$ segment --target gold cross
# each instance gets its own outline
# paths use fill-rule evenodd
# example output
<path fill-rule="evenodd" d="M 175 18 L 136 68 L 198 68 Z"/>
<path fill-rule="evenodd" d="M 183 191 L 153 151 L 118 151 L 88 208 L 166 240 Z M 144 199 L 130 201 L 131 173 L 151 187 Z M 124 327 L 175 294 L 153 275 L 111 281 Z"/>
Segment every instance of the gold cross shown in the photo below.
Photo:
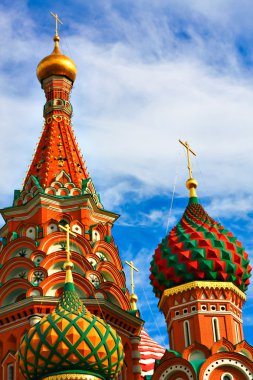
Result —
<path fill-rule="evenodd" d="M 63 25 L 62 21 L 58 18 L 58 15 L 53 13 L 54 12 L 50 12 L 50 14 L 54 17 L 56 22 L 55 31 L 55 35 L 58 36 L 58 24 L 59 22 L 62 26 Z"/>
<path fill-rule="evenodd" d="M 134 295 L 134 269 L 136 272 L 140 272 L 139 271 L 138 269 L 134 267 L 133 262 L 134 261 L 130 261 L 130 263 L 127 261 L 124 262 L 130 267 L 131 284 L 132 295 L 133 293 Z"/>
<path fill-rule="evenodd" d="M 76 237 L 77 235 L 71 231 L 70 230 L 70 226 L 67 224 L 65 227 L 61 225 L 58 226 L 65 231 L 66 231 L 67 238 L 66 241 L 67 244 L 66 245 L 67 261 L 68 262 L 70 262 L 71 257 L 70 248 L 70 235 L 74 236 Z"/>
<path fill-rule="evenodd" d="M 187 141 L 184 142 L 179 139 L 179 142 L 186 148 L 187 154 L 187 158 L 189 174 L 189 178 L 191 179 L 193 178 L 192 173 L 192 168 L 190 158 L 190 153 L 192 153 L 195 157 L 196 155 L 196 154 L 190 147 Z"/>

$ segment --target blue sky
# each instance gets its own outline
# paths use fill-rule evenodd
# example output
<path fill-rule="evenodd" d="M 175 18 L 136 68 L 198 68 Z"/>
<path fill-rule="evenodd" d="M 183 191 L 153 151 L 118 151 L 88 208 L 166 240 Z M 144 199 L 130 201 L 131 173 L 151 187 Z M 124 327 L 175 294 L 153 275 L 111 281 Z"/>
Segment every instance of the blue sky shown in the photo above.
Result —
<path fill-rule="evenodd" d="M 34 72 L 40 59 L 51 52 L 53 47 L 54 22 L 48 11 L 58 13 L 64 24 L 60 29 L 62 51 L 76 61 L 78 74 L 72 95 L 74 129 L 89 170 L 105 207 L 122 215 L 114 229 L 114 235 L 120 249 L 122 259 L 133 260 L 141 271 L 136 278 L 136 290 L 140 299 L 139 304 L 148 332 L 160 342 L 167 335 L 163 317 L 157 310 L 157 303 L 149 284 L 149 263 L 154 250 L 166 233 L 167 223 L 171 229 L 182 214 L 187 202 L 187 191 L 184 186 L 187 175 L 185 155 L 177 139 L 188 140 L 198 155 L 193 161 L 193 172 L 199 183 L 198 195 L 206 210 L 239 238 L 252 258 L 253 254 L 252 234 L 253 230 L 252 214 L 253 202 L 252 186 L 253 146 L 253 50 L 252 1 L 184 0 L 87 1 L 83 0 L 59 1 L 34 1 L 1 1 L 0 10 L 0 86 L 1 136 L 0 140 L 1 162 L 1 188 L 0 207 L 10 206 L 12 199 L 13 189 L 20 189 L 43 124 L 42 112 L 44 96 Z M 253 319 L 252 315 L 253 291 L 251 286 L 248 291 L 248 300 L 244 308 L 244 329 L 246 338 L 253 345 Z M 175 183 L 175 197 L 170 211 L 172 192 Z"/>

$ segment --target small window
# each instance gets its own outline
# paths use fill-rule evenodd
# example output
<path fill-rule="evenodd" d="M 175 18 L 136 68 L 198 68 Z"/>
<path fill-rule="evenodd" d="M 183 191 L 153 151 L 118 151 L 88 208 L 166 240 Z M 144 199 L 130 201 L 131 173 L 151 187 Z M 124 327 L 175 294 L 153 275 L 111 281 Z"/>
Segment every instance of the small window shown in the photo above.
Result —
<path fill-rule="evenodd" d="M 179 310 L 178 312 L 177 310 L 175 313 L 176 316 L 179 316 L 180 314 Z"/>
<path fill-rule="evenodd" d="M 236 342 L 237 344 L 240 340 L 239 330 L 239 326 L 237 322 L 235 320 L 234 325 L 235 323 L 235 330 Z"/>
<path fill-rule="evenodd" d="M 220 306 L 220 310 L 223 311 L 227 310 L 226 309 L 226 307 L 227 306 L 224 305 Z"/>
<path fill-rule="evenodd" d="M 188 313 L 188 309 L 183 309 L 183 314 L 187 314 Z"/>
<path fill-rule="evenodd" d="M 205 305 L 201 305 L 201 310 L 206 311 L 207 310 L 207 306 Z"/>
<path fill-rule="evenodd" d="M 47 230 L 47 234 L 49 234 L 57 231 L 58 229 L 57 225 L 54 223 L 50 223 L 52 224 L 48 225 Z"/>
<path fill-rule="evenodd" d="M 35 240 L 36 236 L 36 232 L 35 227 L 29 227 L 26 231 L 26 237 L 30 238 L 34 240 Z"/>
<path fill-rule="evenodd" d="M 73 232 L 78 234 L 82 235 L 82 229 L 78 224 L 74 224 L 71 229 L 72 229 Z"/>
<path fill-rule="evenodd" d="M 216 318 L 212 318 L 213 332 L 214 342 L 216 342 L 220 340 L 220 336 L 219 327 L 218 319 Z"/>
<path fill-rule="evenodd" d="M 191 309 L 192 312 L 196 311 L 196 306 L 192 306 Z"/>
<path fill-rule="evenodd" d="M 184 329 L 184 333 L 185 343 L 185 347 L 187 347 L 191 345 L 190 327 L 189 322 L 190 321 L 184 321 L 184 325 L 183 323 Z"/>
<path fill-rule="evenodd" d="M 7 367 L 7 380 L 14 380 L 14 368 L 13 364 L 9 364 Z"/>
<path fill-rule="evenodd" d="M 216 306 L 215 305 L 211 305 L 211 309 L 212 311 L 216 311 Z"/>
<path fill-rule="evenodd" d="M 233 380 L 234 378 L 231 374 L 227 373 L 226 373 L 221 376 L 221 380 Z"/>
<path fill-rule="evenodd" d="M 100 240 L 100 235 L 98 231 L 97 230 L 93 230 L 92 233 L 92 241 L 94 241 L 95 242 Z"/>
<path fill-rule="evenodd" d="M 62 219 L 59 221 L 59 225 L 63 225 L 61 226 L 66 227 L 67 224 L 69 224 L 68 221 L 64 220 L 66 219 Z"/>

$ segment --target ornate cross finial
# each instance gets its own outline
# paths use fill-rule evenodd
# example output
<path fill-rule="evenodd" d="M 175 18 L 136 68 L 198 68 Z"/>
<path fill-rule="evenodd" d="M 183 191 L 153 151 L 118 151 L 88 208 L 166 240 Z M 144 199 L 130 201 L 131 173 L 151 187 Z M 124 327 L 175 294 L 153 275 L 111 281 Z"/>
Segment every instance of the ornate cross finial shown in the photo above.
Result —
<path fill-rule="evenodd" d="M 65 227 L 61 225 L 58 226 L 65 231 L 66 231 L 66 248 L 67 258 L 67 262 L 68 262 L 72 261 L 69 259 L 71 259 L 70 246 L 69 241 L 70 243 L 70 235 L 71 235 L 76 237 L 77 235 L 71 231 L 70 232 L 70 227 L 67 223 Z"/>
<path fill-rule="evenodd" d="M 127 261 L 124 262 L 130 267 L 131 284 L 131 290 L 133 295 L 134 293 L 134 269 L 136 272 L 140 272 L 139 271 L 135 266 L 134 268 L 133 261 L 130 261 L 130 263 Z"/>
<path fill-rule="evenodd" d="M 56 25 L 55 26 L 55 35 L 58 36 L 58 24 L 59 22 L 62 26 L 63 24 L 63 22 L 59 19 L 57 14 L 55 14 L 52 12 L 49 13 L 55 18 Z"/>
<path fill-rule="evenodd" d="M 187 154 L 187 158 L 189 174 L 189 178 L 191 179 L 193 178 L 192 173 L 192 168 L 190 158 L 190 153 L 192 153 L 195 157 L 196 155 L 196 154 L 190 147 L 187 141 L 184 142 L 179 139 L 179 141 L 186 149 Z"/>

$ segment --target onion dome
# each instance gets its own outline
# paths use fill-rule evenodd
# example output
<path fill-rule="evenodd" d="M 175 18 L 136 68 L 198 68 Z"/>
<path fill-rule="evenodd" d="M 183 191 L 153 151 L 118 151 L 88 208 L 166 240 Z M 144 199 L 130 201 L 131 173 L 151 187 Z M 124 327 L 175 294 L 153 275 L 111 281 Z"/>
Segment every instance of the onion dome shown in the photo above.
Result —
<path fill-rule="evenodd" d="M 65 76 L 73 82 L 75 81 L 77 70 L 76 66 L 73 60 L 68 57 L 63 55 L 59 47 L 59 43 L 60 39 L 57 34 L 54 38 L 55 45 L 54 49 L 52 53 L 41 60 L 37 67 L 37 76 L 39 81 L 42 82 L 46 78 L 51 77 L 49 76 L 54 75 Z"/>
<path fill-rule="evenodd" d="M 70 373 L 74 378 L 78 378 L 88 374 L 91 378 L 98 379 L 110 379 L 115 378 L 117 374 L 121 369 L 124 355 L 121 340 L 115 330 L 99 318 L 91 314 L 84 306 L 76 292 L 72 279 L 72 263 L 67 261 L 65 264 L 66 272 L 66 280 L 63 294 L 55 310 L 51 313 L 43 318 L 27 332 L 21 342 L 18 353 L 18 364 L 25 379 L 32 380 L 38 380 L 52 378 L 66 378 Z"/>
<path fill-rule="evenodd" d="M 249 262 L 248 256 L 241 244 L 233 234 L 225 229 L 222 225 L 210 217 L 198 201 L 195 190 L 197 186 L 197 182 L 191 177 L 186 184 L 190 192 L 190 199 L 185 211 L 180 221 L 162 241 L 156 250 L 151 263 L 151 273 L 150 278 L 154 293 L 160 298 L 164 290 L 176 286 L 193 281 L 222 281 L 231 282 L 244 292 L 250 283 L 251 269 Z"/>
<path fill-rule="evenodd" d="M 153 375 L 155 363 L 156 360 L 160 360 L 164 354 L 165 352 L 165 348 L 164 348 L 154 341 L 147 333 L 143 328 L 140 335 L 141 338 L 139 346 L 140 355 L 140 359 L 141 373 L 142 378 Z"/>

